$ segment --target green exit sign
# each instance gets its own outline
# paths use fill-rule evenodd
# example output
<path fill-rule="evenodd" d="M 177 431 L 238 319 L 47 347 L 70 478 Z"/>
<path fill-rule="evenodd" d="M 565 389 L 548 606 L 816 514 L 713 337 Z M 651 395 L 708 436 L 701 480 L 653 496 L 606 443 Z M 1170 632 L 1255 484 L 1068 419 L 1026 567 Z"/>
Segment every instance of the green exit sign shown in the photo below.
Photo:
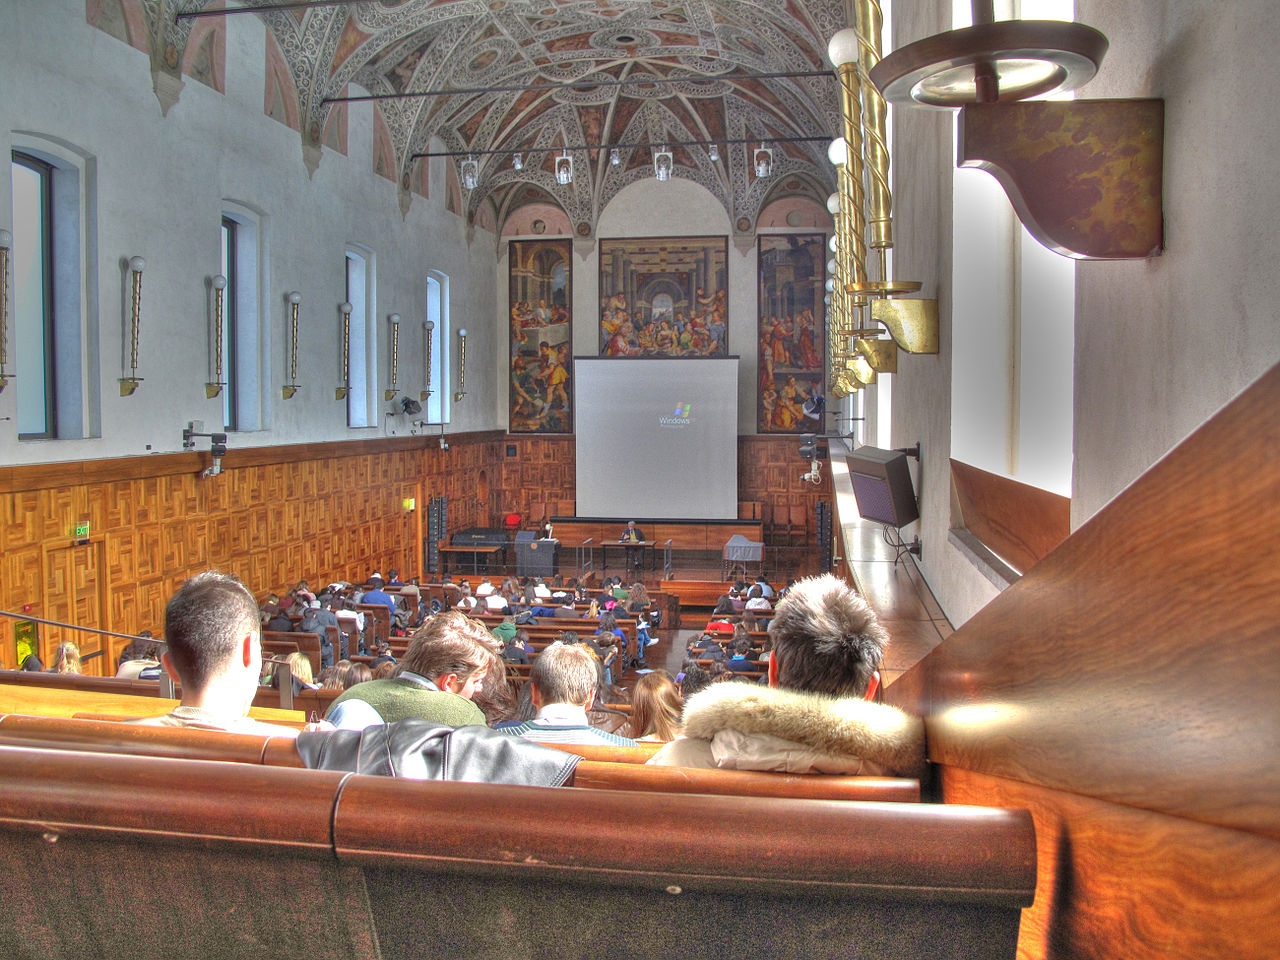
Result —
<path fill-rule="evenodd" d="M 78 538 L 86 538 L 90 536 L 90 523 L 86 522 L 75 525 L 74 536 Z"/>

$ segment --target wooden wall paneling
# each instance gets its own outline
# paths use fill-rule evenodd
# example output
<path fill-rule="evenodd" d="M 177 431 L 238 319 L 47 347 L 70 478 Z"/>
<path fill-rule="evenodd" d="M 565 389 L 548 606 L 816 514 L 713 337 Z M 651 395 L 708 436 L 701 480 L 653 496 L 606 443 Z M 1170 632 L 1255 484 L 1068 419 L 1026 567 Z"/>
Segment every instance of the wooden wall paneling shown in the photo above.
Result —
<path fill-rule="evenodd" d="M 1280 371 L 1278 365 L 1190 436 L 912 669 L 925 672 L 933 705 L 928 726 L 931 758 L 938 762 L 1280 838 L 1280 569 Z"/>
<path fill-rule="evenodd" d="M 1029 810 L 1034 818 L 1039 856 L 1035 903 L 1023 911 L 1018 950 L 1020 960 L 1083 958 L 1139 960 L 1196 960 L 1231 957 L 1235 960 L 1270 960 L 1280 954 L 1280 926 L 1276 923 L 1280 870 L 1280 842 L 1245 832 L 1218 827 L 1024 783 L 979 774 L 948 766 L 941 770 L 942 795 L 947 803 L 994 805 Z"/>

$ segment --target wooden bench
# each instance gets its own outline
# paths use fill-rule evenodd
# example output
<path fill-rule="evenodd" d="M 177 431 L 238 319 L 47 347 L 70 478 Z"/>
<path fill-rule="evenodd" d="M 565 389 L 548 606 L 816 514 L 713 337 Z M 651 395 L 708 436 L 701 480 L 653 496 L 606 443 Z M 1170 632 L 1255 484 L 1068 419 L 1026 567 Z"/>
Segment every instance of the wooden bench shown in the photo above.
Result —
<path fill-rule="evenodd" d="M 282 658 L 291 652 L 299 651 L 306 655 L 311 666 L 313 677 L 321 671 L 322 647 L 320 634 L 282 631 L 262 631 L 262 653 Z"/>
<path fill-rule="evenodd" d="M 0 713 L 21 713 L 44 716 L 69 718 L 82 713 L 102 714 L 123 717 L 154 717 L 170 713 L 181 701 L 159 697 L 155 682 L 150 682 L 152 692 L 118 684 L 115 690 L 90 684 L 66 686 L 0 683 Z M 298 710 L 280 710 L 277 692 L 266 688 L 275 697 L 274 706 L 250 706 L 249 715 L 257 720 L 299 727 L 306 721 L 306 716 Z M 122 681 L 123 684 L 136 683 L 145 684 L 149 681 Z M 91 678 L 98 681 L 116 678 Z"/>
<path fill-rule="evenodd" d="M 608 935 L 607 956 L 634 960 L 667 955 L 732 957 L 818 960 L 927 955 L 939 958 L 1013 958 L 1021 908 L 1031 903 L 1035 892 L 1035 836 L 1028 812 L 957 806 L 670 794 L 657 804 L 647 791 L 538 788 L 391 779 L 259 765 L 0 746 L 0 890 L 7 907 L 0 922 L 0 943 L 17 952 L 79 957 L 90 943 L 94 957 L 253 955 L 281 960 L 350 957 L 580 958 Z M 300 915 L 321 935 L 304 936 L 289 919 Z"/>
<path fill-rule="evenodd" d="M 12 746 L 296 767 L 303 767 L 293 739 L 180 728 L 151 727 L 110 721 L 9 715 L 0 717 L 0 746 Z M 750 771 L 692 769 L 583 758 L 575 774 L 574 786 L 583 788 L 700 794 L 901 802 L 919 802 L 920 784 L 914 779 L 852 776 L 810 776 Z"/>
<path fill-rule="evenodd" d="M 715 607 L 721 597 L 728 594 L 734 584 L 727 582 L 682 580 L 662 580 L 659 587 L 664 593 L 673 594 L 678 597 L 681 607 Z"/>

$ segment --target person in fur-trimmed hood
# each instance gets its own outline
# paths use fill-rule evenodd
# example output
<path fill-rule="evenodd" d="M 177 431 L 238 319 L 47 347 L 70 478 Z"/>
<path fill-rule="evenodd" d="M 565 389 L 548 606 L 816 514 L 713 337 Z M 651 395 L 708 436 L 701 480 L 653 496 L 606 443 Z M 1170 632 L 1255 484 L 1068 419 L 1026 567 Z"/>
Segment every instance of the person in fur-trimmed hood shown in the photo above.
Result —
<path fill-rule="evenodd" d="M 779 604 L 769 630 L 773 645 L 767 688 L 740 682 L 721 682 L 702 691 L 685 703 L 683 737 L 668 744 L 647 762 L 661 765 L 813 773 L 918 776 L 925 765 L 923 722 L 891 706 L 872 702 L 880 683 L 879 670 L 888 636 L 868 605 L 847 584 L 829 574 L 797 582 Z"/>

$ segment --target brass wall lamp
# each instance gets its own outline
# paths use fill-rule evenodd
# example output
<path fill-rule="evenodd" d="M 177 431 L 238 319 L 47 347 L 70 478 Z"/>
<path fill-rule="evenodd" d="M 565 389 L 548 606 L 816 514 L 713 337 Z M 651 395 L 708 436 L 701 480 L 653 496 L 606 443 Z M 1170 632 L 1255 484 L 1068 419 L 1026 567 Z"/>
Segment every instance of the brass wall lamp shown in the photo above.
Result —
<path fill-rule="evenodd" d="M 7 362 L 7 334 L 10 256 L 13 240 L 12 233 L 6 229 L 0 229 L 0 392 L 2 392 L 9 381 L 13 376 L 6 373 L 5 369 Z"/>
<path fill-rule="evenodd" d="M 1053 21 L 995 21 L 991 0 L 973 0 L 973 26 L 925 38 L 894 51 L 869 70 L 870 79 L 890 103 L 960 110 L 958 165 L 986 170 L 1002 185 L 1021 221 L 1038 241 L 1060 255 L 1080 259 L 1133 259 L 1157 256 L 1163 247 L 1162 185 L 1163 99 L 1033 101 L 1027 98 L 1076 89 L 1093 79 L 1109 47 L 1105 35 L 1083 24 Z"/>
<path fill-rule="evenodd" d="M 286 297 L 290 312 L 290 378 L 288 383 L 282 385 L 282 399 L 288 400 L 293 398 L 300 386 L 297 382 L 297 354 L 298 332 L 298 318 L 301 295 L 299 291 L 291 291 Z"/>

